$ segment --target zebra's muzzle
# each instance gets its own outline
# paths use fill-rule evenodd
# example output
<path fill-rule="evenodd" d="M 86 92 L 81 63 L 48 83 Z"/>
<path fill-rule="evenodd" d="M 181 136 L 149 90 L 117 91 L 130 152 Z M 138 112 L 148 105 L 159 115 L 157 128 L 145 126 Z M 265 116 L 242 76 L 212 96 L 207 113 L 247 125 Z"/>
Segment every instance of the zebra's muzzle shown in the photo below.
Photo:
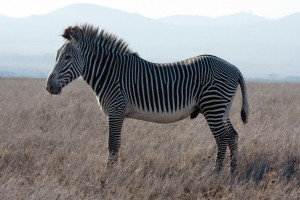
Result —
<path fill-rule="evenodd" d="M 52 84 L 48 82 L 46 88 L 46 89 L 50 94 L 55 95 L 59 95 L 61 93 L 62 87 L 55 84 Z"/>

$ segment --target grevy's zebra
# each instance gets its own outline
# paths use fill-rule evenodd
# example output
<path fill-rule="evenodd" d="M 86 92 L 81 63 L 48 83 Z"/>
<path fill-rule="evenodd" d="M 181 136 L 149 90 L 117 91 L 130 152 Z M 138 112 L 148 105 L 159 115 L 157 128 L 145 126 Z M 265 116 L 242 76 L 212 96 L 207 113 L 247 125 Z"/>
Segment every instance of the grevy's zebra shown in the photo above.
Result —
<path fill-rule="evenodd" d="M 237 144 L 238 136 L 229 119 L 229 113 L 233 98 L 239 84 L 240 84 L 243 97 L 241 115 L 242 121 L 246 124 L 248 117 L 248 107 L 245 82 L 241 73 L 235 66 L 217 57 L 209 55 L 203 55 L 174 63 L 156 64 L 144 60 L 128 48 L 127 44 L 113 35 L 89 25 L 68 27 L 62 35 L 66 40 L 62 47 L 58 50 L 54 69 L 48 78 L 46 89 L 52 94 L 59 94 L 64 86 L 80 76 L 90 85 L 95 92 L 101 108 L 108 117 L 109 127 L 109 137 L 108 146 L 109 152 L 108 167 L 117 162 L 120 145 L 122 125 L 125 117 L 160 123 L 169 123 L 181 120 L 189 116 L 193 120 L 200 112 L 204 115 L 215 138 L 218 148 L 216 163 L 216 171 L 221 170 L 227 147 L 230 149 L 230 156 L 231 172 L 237 171 Z"/>

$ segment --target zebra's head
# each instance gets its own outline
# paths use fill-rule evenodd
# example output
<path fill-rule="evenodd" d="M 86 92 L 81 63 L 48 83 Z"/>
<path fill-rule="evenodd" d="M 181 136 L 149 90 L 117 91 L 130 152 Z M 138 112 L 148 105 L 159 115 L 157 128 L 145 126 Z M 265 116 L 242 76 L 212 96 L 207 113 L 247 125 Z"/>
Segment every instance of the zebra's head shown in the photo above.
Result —
<path fill-rule="evenodd" d="M 82 74 L 85 63 L 80 50 L 80 43 L 82 42 L 84 35 L 82 29 L 77 26 L 73 27 L 70 27 L 65 30 L 63 36 L 66 40 L 62 47 L 57 51 L 56 62 L 54 68 L 48 77 L 46 85 L 46 89 L 49 93 L 57 95 L 61 93 L 62 88 L 72 81 L 77 78 Z"/>

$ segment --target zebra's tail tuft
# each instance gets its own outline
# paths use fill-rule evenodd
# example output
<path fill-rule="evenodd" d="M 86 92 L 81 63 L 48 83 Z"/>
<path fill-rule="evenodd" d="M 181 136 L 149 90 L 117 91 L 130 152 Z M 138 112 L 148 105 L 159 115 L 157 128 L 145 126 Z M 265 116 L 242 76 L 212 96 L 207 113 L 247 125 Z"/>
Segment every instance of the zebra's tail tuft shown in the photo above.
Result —
<path fill-rule="evenodd" d="M 241 118 L 244 124 L 246 124 L 248 121 L 249 112 L 249 108 L 247 96 L 246 87 L 244 79 L 241 73 L 240 74 L 239 83 L 241 88 L 242 96 L 242 105 L 241 114 Z"/>
<path fill-rule="evenodd" d="M 241 117 L 244 124 L 246 124 L 248 121 L 248 113 L 244 110 L 242 108 L 241 113 Z"/>

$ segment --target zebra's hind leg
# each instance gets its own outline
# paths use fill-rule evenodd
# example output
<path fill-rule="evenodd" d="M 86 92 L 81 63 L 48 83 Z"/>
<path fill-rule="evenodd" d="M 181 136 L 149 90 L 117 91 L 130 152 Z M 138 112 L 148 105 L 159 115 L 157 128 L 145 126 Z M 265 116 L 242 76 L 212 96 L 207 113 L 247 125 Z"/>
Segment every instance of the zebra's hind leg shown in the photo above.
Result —
<path fill-rule="evenodd" d="M 218 150 L 217 155 L 215 167 L 215 170 L 218 174 L 223 168 L 223 164 L 229 140 L 226 128 L 222 118 L 215 118 L 206 116 L 207 121 L 212 132 L 216 141 L 217 146 Z"/>
<path fill-rule="evenodd" d="M 230 170 L 232 174 L 237 173 L 238 169 L 238 134 L 235 130 L 230 121 L 230 119 L 227 119 L 225 122 L 226 127 L 227 127 L 229 138 L 228 146 L 230 151 Z"/>
<path fill-rule="evenodd" d="M 223 120 L 226 128 L 227 130 L 229 141 L 228 140 L 228 145 L 230 152 L 230 171 L 233 175 L 234 174 L 237 172 L 238 168 L 238 135 L 231 123 L 230 118 L 230 112 L 233 100 L 233 96 L 228 104 L 225 112 L 223 116 Z"/>

